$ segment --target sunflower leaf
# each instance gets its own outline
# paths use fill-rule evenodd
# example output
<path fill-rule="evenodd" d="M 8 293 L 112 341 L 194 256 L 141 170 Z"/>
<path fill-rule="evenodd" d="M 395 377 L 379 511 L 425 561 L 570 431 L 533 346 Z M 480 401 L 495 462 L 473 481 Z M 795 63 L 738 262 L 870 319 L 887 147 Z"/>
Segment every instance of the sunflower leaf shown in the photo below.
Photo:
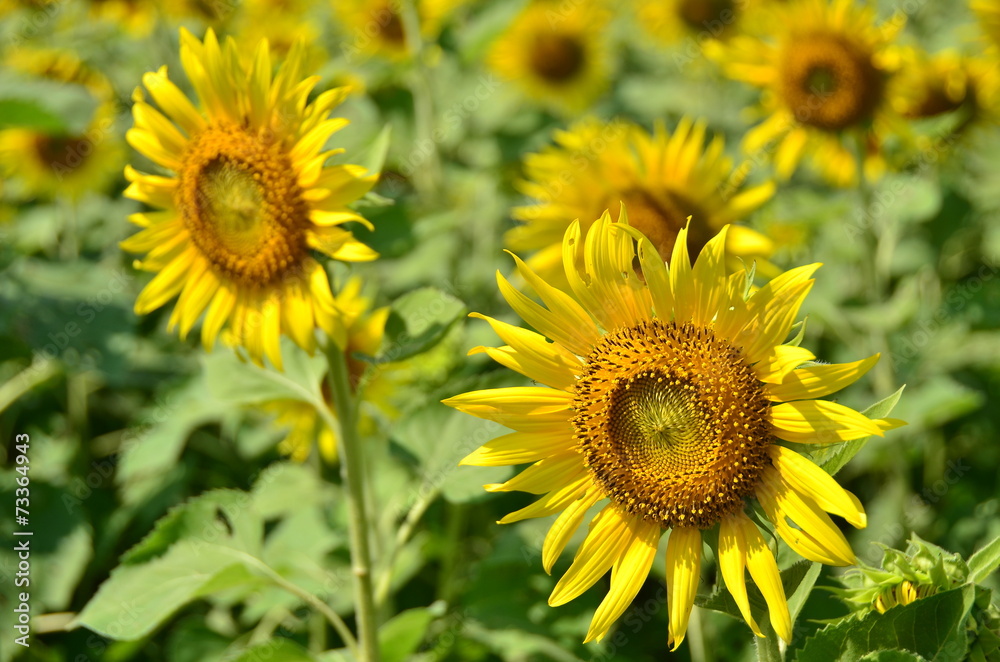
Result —
<path fill-rule="evenodd" d="M 969 581 L 974 584 L 982 582 L 1000 566 L 1000 535 L 981 549 L 976 552 L 968 559 L 969 577 Z"/>
<path fill-rule="evenodd" d="M 386 324 L 386 336 L 381 350 L 375 360 L 379 362 L 401 361 L 429 350 L 441 340 L 451 327 L 466 311 L 465 305 L 459 300 L 444 291 L 431 287 L 425 287 L 410 292 L 397 299 L 392 305 L 390 315 Z"/>
<path fill-rule="evenodd" d="M 317 405 L 322 402 L 320 384 L 326 372 L 326 361 L 321 354 L 311 357 L 287 339 L 282 340 L 283 369 L 282 373 L 270 368 L 262 368 L 240 359 L 231 351 L 219 349 L 203 358 L 206 379 L 210 392 L 219 400 L 241 404 L 255 404 L 275 400 L 295 400 Z"/>
<path fill-rule="evenodd" d="M 828 473 L 833 476 L 854 457 L 864 446 L 871 437 L 865 437 L 860 439 L 837 444 L 820 449 L 811 453 L 812 459 Z M 888 417 L 898 402 L 905 388 L 904 384 L 893 394 L 870 406 L 861 413 L 871 419 L 880 419 Z"/>
<path fill-rule="evenodd" d="M 831 662 L 845 662 L 863 659 L 908 660 L 914 658 L 902 657 L 864 657 L 878 651 L 897 650 L 908 652 L 936 662 L 957 662 L 964 660 L 969 646 L 966 625 L 975 601 L 975 586 L 967 585 L 918 600 L 908 605 L 893 607 L 884 613 L 872 612 L 863 618 L 824 628 L 808 639 L 795 658 L 796 662 L 823 660 Z"/>
<path fill-rule="evenodd" d="M 386 125 L 362 154 L 354 160 L 356 164 L 366 168 L 370 174 L 376 174 L 381 172 L 389 149 L 391 134 L 391 125 Z"/>

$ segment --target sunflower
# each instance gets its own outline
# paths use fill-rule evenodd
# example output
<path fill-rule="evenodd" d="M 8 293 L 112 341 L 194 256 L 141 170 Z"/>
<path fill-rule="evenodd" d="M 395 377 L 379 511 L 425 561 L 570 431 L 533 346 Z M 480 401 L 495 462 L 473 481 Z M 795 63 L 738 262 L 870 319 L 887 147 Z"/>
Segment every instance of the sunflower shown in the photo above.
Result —
<path fill-rule="evenodd" d="M 709 241 L 692 268 L 688 253 L 686 228 L 680 231 L 667 267 L 652 242 L 622 219 L 614 224 L 606 212 L 586 233 L 578 222 L 566 229 L 563 246 L 568 292 L 553 287 L 515 256 L 520 274 L 545 305 L 536 303 L 498 274 L 499 289 L 509 304 L 537 333 L 481 315 L 507 345 L 473 349 L 543 385 L 466 392 L 444 402 L 461 411 L 500 423 L 514 432 L 490 441 L 462 460 L 465 465 L 488 466 L 534 463 L 506 483 L 485 486 L 491 492 L 521 491 L 544 495 L 534 503 L 503 518 L 500 523 L 559 514 L 543 542 L 543 568 L 548 572 L 593 505 L 603 502 L 572 562 L 548 600 L 558 607 L 580 595 L 612 569 L 610 589 L 593 618 L 586 641 L 603 638 L 634 597 L 647 577 L 662 533 L 668 530 L 666 569 L 670 640 L 675 650 L 683 640 L 698 585 L 703 532 L 718 526 L 720 574 L 754 633 L 762 634 L 750 614 L 744 572 L 746 567 L 767 601 L 773 629 L 787 642 L 791 637 L 789 613 L 776 562 L 757 525 L 745 514 L 750 498 L 759 502 L 778 535 L 802 557 L 830 565 L 852 565 L 856 556 L 828 512 L 860 528 L 867 524 L 862 504 L 819 467 L 779 442 L 829 443 L 879 435 L 901 423 L 890 419 L 872 420 L 841 404 L 819 399 L 855 381 L 877 361 L 877 356 L 846 364 L 816 364 L 810 351 L 784 342 L 811 284 L 817 264 L 796 268 L 776 277 L 747 299 L 746 271 L 728 275 L 723 264 L 727 227 Z"/>
<path fill-rule="evenodd" d="M 698 250 L 723 226 L 746 216 L 773 196 L 773 182 L 740 191 L 743 177 L 732 171 L 732 161 L 723 154 L 723 139 L 717 136 L 705 146 L 706 130 L 704 123 L 682 118 L 672 135 L 659 125 L 651 135 L 643 128 L 621 119 L 606 123 L 590 118 L 554 135 L 555 144 L 525 158 L 526 180 L 518 183 L 519 190 L 538 202 L 513 209 L 513 218 L 525 222 L 507 232 L 506 245 L 516 252 L 536 251 L 527 263 L 548 281 L 562 284 L 562 236 L 575 219 L 595 219 L 606 209 L 618 209 L 623 202 L 629 210 L 631 224 L 650 239 L 664 259 L 669 258 L 676 238 L 688 218 L 692 216 L 691 239 Z M 732 227 L 726 248 L 730 256 L 761 260 L 771 253 L 771 241 L 747 227 Z"/>
<path fill-rule="evenodd" d="M 345 54 L 364 53 L 370 55 L 376 55 L 398 60 L 409 56 L 410 46 L 406 29 L 406 18 L 401 11 L 402 6 L 400 0 L 339 0 L 334 5 L 335 12 L 348 36 L 341 48 Z M 426 40 L 436 39 L 449 15 L 468 0 L 417 0 L 415 9 L 421 35 Z"/>
<path fill-rule="evenodd" d="M 748 1 L 728 0 L 633 0 L 633 8 L 638 22 L 648 34 L 664 44 L 674 44 L 686 38 L 697 38 L 703 35 L 718 38 L 725 38 L 731 34 Z"/>
<path fill-rule="evenodd" d="M 997 0 L 971 0 L 970 6 L 979 18 L 981 26 L 994 45 L 1000 46 L 1000 2 Z"/>
<path fill-rule="evenodd" d="M 319 327 L 343 346 L 344 332 L 324 267 L 311 256 L 312 249 L 341 261 L 369 261 L 378 256 L 339 225 L 352 221 L 371 224 L 345 206 L 367 193 L 377 176 L 356 165 L 325 165 L 338 150 L 323 150 L 330 136 L 349 122 L 328 116 L 349 91 L 341 87 L 321 93 L 311 104 L 305 100 L 317 79 L 300 80 L 302 49 L 295 46 L 284 64 L 273 76 L 267 41 L 258 44 L 251 66 L 242 65 L 232 38 L 222 48 L 211 29 L 202 43 L 182 28 L 181 61 L 203 107 L 199 111 L 169 79 L 165 68 L 145 74 L 143 83 L 164 114 L 145 101 L 142 89 L 135 90 L 134 126 L 126 135 L 132 147 L 175 176 L 147 175 L 127 166 L 128 196 L 162 210 L 134 215 L 129 219 L 145 229 L 121 243 L 125 251 L 148 254 L 136 267 L 158 273 L 139 295 L 135 305 L 136 314 L 146 314 L 180 295 L 169 322 L 184 337 L 207 308 L 201 339 L 208 350 L 223 329 L 259 363 L 265 354 L 278 368 L 281 364 L 279 337 L 284 332 L 308 352 L 315 350 L 315 328 Z"/>
<path fill-rule="evenodd" d="M 307 71 L 314 71 L 327 58 L 321 42 L 322 34 L 320 28 L 328 19 L 327 15 L 318 13 L 321 3 L 316 0 L 245 0 L 235 23 L 240 37 L 237 43 L 254 44 L 266 38 L 272 55 L 286 56 L 297 41 L 304 44 L 306 54 L 303 68 Z"/>
<path fill-rule="evenodd" d="M 609 75 L 603 26 L 608 17 L 589 2 L 561 3 L 554 0 L 539 0 L 528 5 L 494 44 L 488 57 L 488 63 L 502 78 L 516 81 L 529 96 L 560 112 L 571 113 L 586 108 L 607 86 Z"/>
<path fill-rule="evenodd" d="M 375 356 L 382 344 L 389 308 L 372 309 L 370 299 L 361 295 L 362 283 L 360 278 L 352 277 L 336 297 L 337 308 L 342 311 L 343 323 L 346 333 L 346 344 L 344 350 L 347 360 L 350 383 L 356 388 L 364 380 L 365 397 L 362 404 L 369 408 L 361 413 L 360 425 L 363 433 L 373 429 L 377 415 L 392 417 L 397 413 L 391 404 L 394 380 L 391 368 L 384 366 L 365 380 L 367 364 L 356 355 Z M 329 463 L 336 462 L 338 455 L 337 431 L 323 425 L 312 405 L 294 400 L 277 400 L 262 404 L 263 408 L 276 416 L 275 425 L 288 428 L 288 433 L 278 449 L 296 461 L 306 461 L 315 443 L 322 458 Z M 324 378 L 322 389 L 328 405 L 333 406 Z"/>
<path fill-rule="evenodd" d="M 59 195 L 78 198 L 88 192 L 104 190 L 120 172 L 125 157 L 122 141 L 116 126 L 117 105 L 112 86 L 103 75 L 87 66 L 69 51 L 48 49 L 14 49 L 4 61 L 10 69 L 41 79 L 82 86 L 98 104 L 86 127 L 80 132 L 47 132 L 33 128 L 11 128 L 0 131 L 0 168 L 6 176 L 18 183 L 16 189 L 22 197 L 51 199 Z"/>
<path fill-rule="evenodd" d="M 969 58 L 951 50 L 931 55 L 912 48 L 901 51 L 902 66 L 894 83 L 897 90 L 894 101 L 897 112 L 908 119 L 918 120 L 958 114 L 961 128 L 976 124 L 994 125 L 997 121 L 1000 102 L 1000 64 L 994 54 Z"/>
<path fill-rule="evenodd" d="M 788 178 L 806 153 L 828 181 L 837 186 L 851 186 L 857 181 L 859 152 L 863 152 L 865 175 L 875 179 L 884 168 L 883 144 L 888 136 L 907 133 L 905 123 L 893 111 L 889 91 L 894 59 L 889 49 L 892 39 L 905 22 L 898 16 L 879 27 L 872 8 L 854 5 L 853 0 L 804 0 L 760 8 L 766 15 L 753 23 L 765 33 L 738 36 L 726 42 L 712 41 L 705 45 L 706 55 L 719 62 L 727 76 L 763 88 L 762 111 L 770 117 L 748 132 L 742 146 L 751 154 L 768 149 L 779 177 Z"/>

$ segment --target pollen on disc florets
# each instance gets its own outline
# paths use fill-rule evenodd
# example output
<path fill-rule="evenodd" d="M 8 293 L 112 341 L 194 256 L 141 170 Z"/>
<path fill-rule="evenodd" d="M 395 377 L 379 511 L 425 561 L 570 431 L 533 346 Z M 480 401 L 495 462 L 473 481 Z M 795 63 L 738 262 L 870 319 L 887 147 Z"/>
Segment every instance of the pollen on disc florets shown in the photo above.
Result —
<path fill-rule="evenodd" d="M 296 178 L 296 171 L 284 147 L 265 130 L 255 131 L 227 122 L 213 125 L 194 137 L 185 152 L 176 195 L 176 203 L 194 244 L 216 270 L 248 287 L 264 287 L 277 283 L 298 269 L 308 252 L 306 231 L 310 224 L 308 207 Z"/>
<path fill-rule="evenodd" d="M 860 45 L 843 36 L 819 33 L 798 37 L 788 42 L 782 50 L 781 75 L 781 91 L 786 105 L 800 123 L 829 131 L 836 131 L 868 122 L 884 96 L 884 83 L 881 72 L 875 67 L 872 54 Z"/>
<path fill-rule="evenodd" d="M 577 440 L 592 476 L 605 490 L 611 500 L 628 513 L 669 528 L 686 527 L 710 528 L 724 516 L 742 509 L 745 498 L 753 493 L 761 471 L 769 464 L 766 449 L 773 441 L 768 402 L 752 369 L 739 350 L 707 327 L 652 320 L 606 334 L 587 358 L 587 366 L 576 387 L 574 427 Z"/>

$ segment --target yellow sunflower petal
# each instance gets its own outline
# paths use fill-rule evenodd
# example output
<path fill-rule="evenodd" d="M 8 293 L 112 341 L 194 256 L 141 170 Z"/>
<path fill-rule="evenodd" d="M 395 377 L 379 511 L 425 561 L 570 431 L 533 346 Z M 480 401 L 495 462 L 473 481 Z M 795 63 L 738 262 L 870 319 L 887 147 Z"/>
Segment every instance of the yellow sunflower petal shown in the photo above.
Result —
<path fill-rule="evenodd" d="M 485 443 L 460 461 L 459 465 L 482 466 L 503 466 L 532 463 L 552 455 L 560 454 L 572 449 L 574 445 L 573 440 L 563 433 L 539 432 L 528 433 L 522 432 L 513 432 L 496 438 Z"/>
<path fill-rule="evenodd" d="M 790 614 L 780 574 L 774 556 L 754 523 L 740 512 L 737 519 L 744 537 L 747 555 L 746 560 L 751 576 L 763 595 L 768 606 L 770 622 L 775 631 L 786 643 L 790 643 L 792 634 Z"/>
<path fill-rule="evenodd" d="M 603 497 L 602 491 L 592 486 L 582 496 L 566 507 L 550 528 L 543 542 L 542 555 L 543 568 L 547 574 L 551 574 L 552 567 L 564 549 L 566 545 L 582 523 L 587 511 Z"/>
<path fill-rule="evenodd" d="M 864 528 L 867 524 L 867 518 L 863 508 L 856 497 L 839 485 L 835 479 L 818 466 L 805 457 L 791 450 L 778 445 L 772 445 L 768 450 L 771 460 L 779 475 L 791 488 L 810 497 L 827 512 L 841 516 L 856 528 Z"/>
<path fill-rule="evenodd" d="M 747 547 L 739 518 L 746 518 L 741 512 L 722 519 L 719 532 L 718 554 L 719 568 L 726 586 L 732 596 L 745 620 L 755 634 L 759 637 L 764 636 L 752 616 L 746 587 L 745 574 Z"/>
<path fill-rule="evenodd" d="M 775 430 L 775 436 L 783 440 L 792 442 L 826 444 L 857 439 L 872 435 L 884 436 L 883 430 L 877 423 L 858 412 L 841 404 L 822 400 L 806 400 L 776 404 L 771 407 L 771 417 Z"/>
<path fill-rule="evenodd" d="M 699 583 L 702 539 L 700 530 L 693 528 L 673 528 L 669 535 L 666 556 L 666 569 L 667 601 L 669 616 L 669 630 L 668 643 L 673 651 L 677 650 L 684 638 Z"/>
<path fill-rule="evenodd" d="M 570 504 L 577 500 L 586 490 L 589 484 L 589 478 L 585 473 L 572 482 L 548 493 L 528 506 L 517 511 L 510 513 L 499 520 L 497 524 L 507 524 L 531 518 L 546 517 L 562 511 Z"/>
<path fill-rule="evenodd" d="M 594 640 L 600 641 L 608 632 L 612 624 L 621 616 L 631 603 L 647 578 L 656 554 L 657 546 L 662 530 L 658 523 L 637 522 L 632 533 L 632 539 L 622 555 L 614 564 L 610 589 L 595 612 L 584 643 Z"/>
<path fill-rule="evenodd" d="M 575 481 L 586 472 L 582 456 L 574 450 L 547 457 L 537 462 L 504 483 L 500 484 L 490 484 L 483 486 L 487 491 L 494 492 L 520 491 L 537 494 L 559 489 Z"/>
<path fill-rule="evenodd" d="M 773 383 L 782 381 L 788 374 L 799 366 L 815 359 L 815 355 L 809 350 L 799 346 L 787 345 L 776 345 L 762 355 L 757 363 L 753 367 L 754 371 L 758 378 L 769 386 Z"/>
<path fill-rule="evenodd" d="M 722 292 L 722 285 L 726 278 L 725 267 L 725 248 L 729 226 L 726 226 L 705 245 L 698 257 L 692 271 L 692 295 L 695 303 L 692 318 L 693 323 L 697 325 L 705 325 L 714 319 L 719 308 Z"/>
<path fill-rule="evenodd" d="M 757 489 L 759 500 L 781 536 L 800 554 L 812 560 L 831 565 L 844 566 L 853 564 L 856 558 L 847 540 L 830 518 L 811 498 L 798 492 L 782 479 L 774 468 L 765 470 Z M 791 519 L 800 529 L 791 529 L 787 524 L 786 517 Z M 809 539 L 806 545 L 801 544 L 801 537 Z M 796 535 L 789 536 L 790 531 L 795 531 Z M 819 554 L 815 553 L 815 547 L 819 548 Z"/>
<path fill-rule="evenodd" d="M 621 516 L 614 506 L 608 505 L 592 521 L 590 531 L 578 550 L 570 567 L 557 583 L 548 600 L 548 604 L 554 607 L 564 604 L 577 597 L 589 588 L 609 570 L 615 561 L 629 545 L 634 535 L 631 528 L 632 521 Z"/>
<path fill-rule="evenodd" d="M 817 365 L 796 369 L 786 374 L 780 383 L 765 385 L 765 392 L 770 399 L 778 401 L 790 401 L 820 398 L 840 390 L 854 382 L 871 369 L 879 359 L 880 355 L 876 354 L 865 359 L 849 363 Z"/>

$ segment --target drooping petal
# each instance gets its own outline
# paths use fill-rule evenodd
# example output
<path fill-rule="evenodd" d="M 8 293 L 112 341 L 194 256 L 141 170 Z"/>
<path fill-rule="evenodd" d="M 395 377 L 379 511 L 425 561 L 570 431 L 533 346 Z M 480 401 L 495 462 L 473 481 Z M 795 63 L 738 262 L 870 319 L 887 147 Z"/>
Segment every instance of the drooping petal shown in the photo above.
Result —
<path fill-rule="evenodd" d="M 780 478 L 796 491 L 808 495 L 825 511 L 841 516 L 856 528 L 864 528 L 867 524 L 867 518 L 863 508 L 857 498 L 842 487 L 833 477 L 807 458 L 791 450 L 775 444 L 768 448 L 769 455 Z"/>
<path fill-rule="evenodd" d="M 695 528 L 675 528 L 670 531 L 666 555 L 666 570 L 667 600 L 669 616 L 669 630 L 668 643 L 674 652 L 683 641 L 699 583 L 702 538 L 699 530 Z"/>
<path fill-rule="evenodd" d="M 740 512 L 737 520 L 744 536 L 747 555 L 746 561 L 752 578 L 763 595 L 768 606 L 770 622 L 775 631 L 785 642 L 790 643 L 792 634 L 790 614 L 779 571 L 774 556 L 754 523 Z"/>
<path fill-rule="evenodd" d="M 746 516 L 741 513 L 723 518 L 720 524 L 718 550 L 719 569 L 727 588 L 732 596 L 745 620 L 755 634 L 759 637 L 764 637 L 750 611 L 750 605 L 746 587 L 745 573 L 747 550 L 741 523 L 738 518 Z"/>
<path fill-rule="evenodd" d="M 590 487 L 584 495 L 567 506 L 551 526 L 543 541 L 542 556 L 543 568 L 547 574 L 551 574 L 552 567 L 564 549 L 570 539 L 581 525 L 586 512 L 605 495 L 596 487 Z"/>
<path fill-rule="evenodd" d="M 830 565 L 843 566 L 852 565 L 856 558 L 847 540 L 830 518 L 809 496 L 801 494 L 782 480 L 775 469 L 764 470 L 756 491 L 759 500 L 782 538 L 799 553 L 809 559 Z M 790 518 L 799 528 L 791 529 L 784 518 Z"/>
<path fill-rule="evenodd" d="M 635 524 L 632 540 L 621 556 L 614 564 L 610 589 L 595 612 L 584 643 L 594 640 L 600 641 L 608 632 L 613 623 L 621 616 L 631 603 L 647 578 L 656 554 L 657 546 L 662 530 L 658 523 L 649 523 L 640 521 Z"/>
<path fill-rule="evenodd" d="M 615 561 L 629 545 L 633 537 L 631 519 L 621 516 L 615 506 L 609 504 L 594 518 L 587 536 L 577 552 L 570 567 L 555 586 L 548 600 L 548 604 L 554 607 L 564 604 L 577 597 L 589 588 L 609 570 Z"/>

